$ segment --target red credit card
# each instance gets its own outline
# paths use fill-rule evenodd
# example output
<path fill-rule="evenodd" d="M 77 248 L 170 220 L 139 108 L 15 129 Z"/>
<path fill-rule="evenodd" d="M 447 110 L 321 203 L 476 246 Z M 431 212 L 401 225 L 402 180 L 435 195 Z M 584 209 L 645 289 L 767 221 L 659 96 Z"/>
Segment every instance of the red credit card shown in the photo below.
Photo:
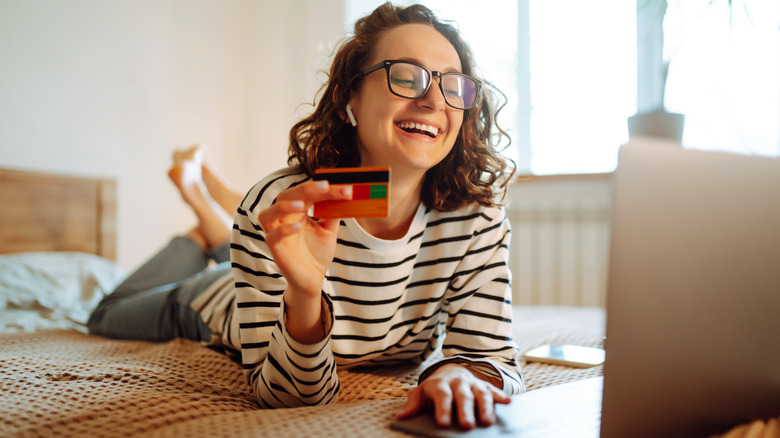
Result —
<path fill-rule="evenodd" d="M 313 217 L 318 218 L 376 217 L 384 217 L 388 216 L 389 196 L 389 177 L 390 171 L 389 167 L 355 167 L 351 168 L 321 169 L 315 171 L 314 180 L 327 180 L 331 185 L 340 186 L 352 186 L 353 194 L 352 200 L 336 201 L 323 201 L 314 204 Z"/>

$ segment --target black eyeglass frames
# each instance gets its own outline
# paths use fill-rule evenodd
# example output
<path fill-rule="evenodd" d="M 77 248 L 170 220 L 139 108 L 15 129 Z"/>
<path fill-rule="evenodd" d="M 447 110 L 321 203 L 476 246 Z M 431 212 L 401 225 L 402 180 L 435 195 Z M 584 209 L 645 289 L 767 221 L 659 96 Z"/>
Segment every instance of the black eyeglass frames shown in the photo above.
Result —
<path fill-rule="evenodd" d="M 397 96 L 409 99 L 417 99 L 426 94 L 432 82 L 434 77 L 439 77 L 439 87 L 446 103 L 453 108 L 464 110 L 472 108 L 475 104 L 480 91 L 481 85 L 480 81 L 466 74 L 454 72 L 443 73 L 438 71 L 432 71 L 421 65 L 410 61 L 392 60 L 385 60 L 377 64 L 369 67 L 362 72 L 362 78 L 380 69 L 384 68 L 386 72 L 387 82 L 390 91 Z"/>

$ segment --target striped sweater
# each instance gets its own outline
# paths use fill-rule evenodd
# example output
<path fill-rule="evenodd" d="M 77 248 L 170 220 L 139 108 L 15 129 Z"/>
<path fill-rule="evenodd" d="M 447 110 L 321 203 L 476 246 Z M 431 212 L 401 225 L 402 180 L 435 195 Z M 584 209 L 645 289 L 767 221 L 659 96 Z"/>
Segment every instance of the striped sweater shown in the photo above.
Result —
<path fill-rule="evenodd" d="M 286 169 L 271 174 L 252 188 L 238 208 L 230 247 L 236 298 L 232 327 L 237 321 L 244 372 L 259 402 L 264 407 L 287 407 L 326 404 L 337 399 L 339 387 L 336 367 L 357 364 L 389 364 L 400 361 L 421 362 L 440 346 L 445 359 L 428 369 L 447 361 L 462 362 L 488 375 L 502 378 L 505 393 L 514 394 L 524 390 L 518 359 L 518 349 L 511 337 L 511 308 L 510 275 L 507 264 L 510 227 L 502 208 L 472 207 L 453 212 L 441 212 L 420 207 L 406 236 L 392 241 L 378 239 L 365 232 L 354 219 L 342 219 L 338 235 L 336 254 L 323 283 L 323 311 L 326 337 L 316 344 L 301 344 L 285 331 L 283 294 L 287 284 L 273 260 L 257 220 L 258 213 L 272 204 L 280 191 L 307 180 L 308 176 L 293 169 Z"/>

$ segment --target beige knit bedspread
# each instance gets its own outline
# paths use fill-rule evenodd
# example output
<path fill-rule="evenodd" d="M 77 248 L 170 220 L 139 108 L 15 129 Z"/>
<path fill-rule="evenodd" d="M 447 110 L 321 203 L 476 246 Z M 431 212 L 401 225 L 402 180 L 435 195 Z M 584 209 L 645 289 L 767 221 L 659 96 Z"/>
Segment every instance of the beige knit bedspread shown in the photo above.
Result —
<path fill-rule="evenodd" d="M 115 341 L 66 330 L 48 330 L 43 332 L 0 335 L 0 436 L 204 436 L 213 437 L 268 436 L 282 438 L 323 436 L 343 438 L 352 437 L 407 436 L 389 428 L 390 421 L 402 407 L 409 389 L 413 387 L 422 367 L 358 368 L 340 370 L 341 391 L 338 403 L 327 406 L 272 410 L 258 409 L 239 366 L 222 354 L 202 347 L 195 342 L 180 340 L 157 344 L 133 341 Z M 515 337 L 522 351 L 548 343 L 570 343 L 595 346 L 600 344 L 604 331 L 604 314 L 601 309 L 581 308 L 519 308 L 515 310 Z M 602 366 L 582 370 L 558 366 L 528 364 L 523 368 L 528 390 L 601 375 Z"/>

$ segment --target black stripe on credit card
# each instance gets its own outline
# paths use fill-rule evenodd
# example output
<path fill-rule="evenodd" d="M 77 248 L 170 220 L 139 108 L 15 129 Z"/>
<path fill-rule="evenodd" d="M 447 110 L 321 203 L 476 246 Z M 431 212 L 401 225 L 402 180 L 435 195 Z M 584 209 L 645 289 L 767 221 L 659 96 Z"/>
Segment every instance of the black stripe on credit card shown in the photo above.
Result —
<path fill-rule="evenodd" d="M 389 170 L 384 170 L 380 171 L 352 171 L 328 173 L 315 173 L 313 180 L 326 180 L 331 184 L 347 184 L 370 183 L 376 183 L 389 182 Z"/>

